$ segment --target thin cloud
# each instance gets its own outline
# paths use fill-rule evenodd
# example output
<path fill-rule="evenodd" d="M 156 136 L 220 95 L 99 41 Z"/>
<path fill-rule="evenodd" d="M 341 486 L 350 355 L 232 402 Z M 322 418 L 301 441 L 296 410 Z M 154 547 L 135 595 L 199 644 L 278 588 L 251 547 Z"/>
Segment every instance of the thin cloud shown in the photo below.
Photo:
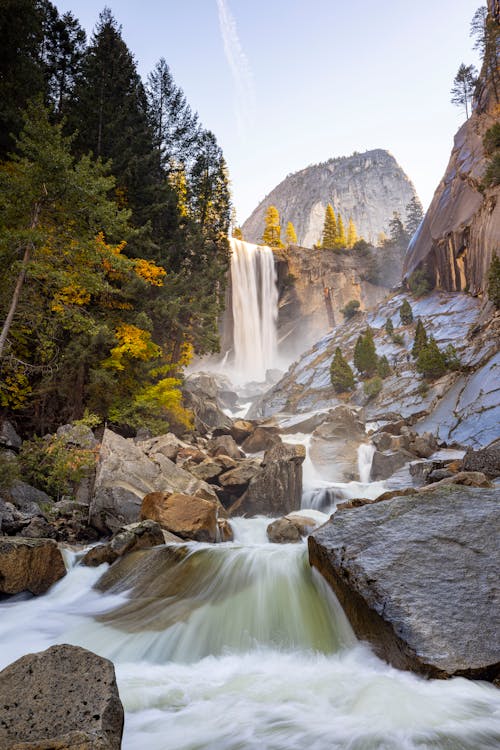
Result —
<path fill-rule="evenodd" d="M 235 86 L 235 108 L 239 134 L 244 137 L 254 120 L 255 108 L 255 97 L 252 71 L 247 57 L 242 47 L 238 34 L 235 20 L 229 9 L 226 0 L 217 0 L 219 24 L 223 41 L 225 54 Z"/>

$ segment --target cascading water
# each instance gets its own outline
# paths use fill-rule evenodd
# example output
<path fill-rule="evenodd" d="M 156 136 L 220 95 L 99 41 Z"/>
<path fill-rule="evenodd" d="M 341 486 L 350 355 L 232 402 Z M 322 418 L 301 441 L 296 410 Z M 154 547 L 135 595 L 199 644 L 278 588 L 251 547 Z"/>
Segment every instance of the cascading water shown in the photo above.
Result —
<path fill-rule="evenodd" d="M 108 570 L 107 564 L 95 569 L 76 566 L 43 597 L 24 600 L 16 598 L 0 603 L 0 668 L 25 653 L 63 642 L 84 646 L 113 659 L 126 716 L 123 750 L 299 750 L 306 747 L 312 750 L 495 750 L 500 738 L 500 693 L 494 687 L 457 678 L 447 682 L 423 679 L 388 667 L 356 640 L 328 584 L 308 565 L 306 545 L 273 545 L 262 542 L 264 519 L 241 519 L 235 523 L 236 542 L 217 545 L 174 545 L 133 553 Z"/>
<path fill-rule="evenodd" d="M 367 485 L 370 481 L 371 469 L 375 447 L 370 443 L 361 443 L 358 448 L 358 469 L 360 482 Z"/>
<path fill-rule="evenodd" d="M 276 366 L 277 358 L 277 330 L 278 300 L 277 279 L 273 253 L 269 247 L 259 246 L 231 238 L 231 277 L 233 328 L 233 345 L 234 349 L 232 363 L 235 379 L 241 382 L 265 380 L 267 370 Z"/>

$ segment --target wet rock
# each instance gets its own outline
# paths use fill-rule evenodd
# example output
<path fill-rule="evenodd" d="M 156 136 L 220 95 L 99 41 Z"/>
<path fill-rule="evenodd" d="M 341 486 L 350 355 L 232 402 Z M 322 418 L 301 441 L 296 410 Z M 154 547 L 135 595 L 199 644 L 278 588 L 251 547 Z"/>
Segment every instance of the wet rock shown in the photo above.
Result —
<path fill-rule="evenodd" d="M 24 526 L 20 533 L 22 537 L 39 539 L 48 538 L 55 539 L 57 535 L 54 526 L 41 517 L 33 517 L 26 526 Z"/>
<path fill-rule="evenodd" d="M 184 539 L 189 539 L 202 542 L 216 542 L 218 536 L 217 529 L 218 503 L 181 493 L 173 493 L 153 492 L 144 497 L 141 508 L 141 518 L 154 520 L 163 528 Z"/>
<path fill-rule="evenodd" d="M 24 591 L 28 591 L 36 595 L 45 593 L 51 586 L 66 574 L 65 564 L 60 550 L 52 539 L 33 539 L 5 537 L 0 537 L 0 593 L 15 594 Z"/>
<path fill-rule="evenodd" d="M 429 433 L 425 433 L 422 435 L 416 436 L 409 441 L 407 449 L 418 457 L 423 458 L 429 458 L 436 450 L 438 446 L 434 436 Z"/>
<path fill-rule="evenodd" d="M 463 469 L 467 471 L 480 471 L 490 478 L 500 477 L 500 442 L 496 441 L 495 443 L 482 449 L 478 450 L 469 449 L 466 453 L 463 460 Z"/>
<path fill-rule="evenodd" d="M 138 521 L 143 497 L 150 492 L 180 492 L 191 494 L 203 491 L 215 498 L 215 494 L 208 484 L 197 479 L 174 463 L 161 452 L 156 452 L 149 440 L 145 452 L 140 444 L 136 444 L 133 440 L 124 438 L 106 429 L 102 441 L 96 476 L 93 497 L 90 505 L 89 514 L 90 523 L 102 533 L 116 532 L 124 525 Z"/>
<path fill-rule="evenodd" d="M 88 551 L 82 559 L 81 564 L 92 567 L 96 567 L 105 562 L 111 564 L 118 558 L 135 550 L 150 548 L 164 543 L 165 539 L 161 526 L 153 520 L 146 520 L 141 522 L 128 525 L 118 532 L 114 534 L 110 541 L 105 544 L 97 545 Z"/>
<path fill-rule="evenodd" d="M 208 442 L 207 450 L 212 457 L 216 457 L 220 455 L 224 455 L 236 460 L 242 458 L 243 454 L 233 438 L 229 435 L 221 435 L 221 436 L 214 438 Z"/>
<path fill-rule="evenodd" d="M 230 431 L 231 436 L 232 436 L 236 443 L 241 444 L 247 438 L 251 435 L 255 428 L 255 423 L 245 420 L 238 419 L 234 421 Z"/>
<path fill-rule="evenodd" d="M 438 488 L 428 493 L 419 493 L 342 511 L 309 537 L 309 561 L 323 574 L 337 595 L 358 636 L 371 642 L 380 656 L 398 667 L 437 677 L 460 675 L 481 679 L 494 679 L 498 674 L 500 662 L 500 647 L 497 636 L 500 595 L 497 585 L 500 562 L 500 549 L 493 541 L 500 534 L 500 498 L 496 490 L 452 486 Z"/>
<path fill-rule="evenodd" d="M 286 543 L 298 543 L 315 529 L 318 524 L 314 519 L 299 515 L 290 514 L 278 519 L 270 524 L 267 528 L 266 533 L 270 542 L 283 544 Z"/>
<path fill-rule="evenodd" d="M 231 515 L 245 514 L 251 516 L 260 514 L 273 516 L 284 515 L 300 508 L 302 489 L 302 464 L 305 458 L 305 448 L 301 445 L 291 445 L 283 443 L 273 447 L 265 453 L 261 471 L 251 480 L 247 490 L 243 495 L 231 508 Z"/>
<path fill-rule="evenodd" d="M 230 542 L 234 540 L 234 535 L 233 530 L 228 520 L 219 518 L 217 522 L 219 541 L 222 542 Z"/>
<path fill-rule="evenodd" d="M 379 451 L 383 452 L 389 450 L 393 447 L 393 437 L 390 433 L 386 432 L 381 432 L 372 436 L 371 440 L 373 444 Z"/>
<path fill-rule="evenodd" d="M 328 421 L 324 422 L 313 431 L 309 453 L 311 460 L 316 468 L 320 471 L 323 478 L 330 481 L 351 481 L 359 478 L 358 469 L 358 445 L 366 440 L 365 428 L 356 411 L 345 406 L 340 406 L 330 411 Z"/>
<path fill-rule="evenodd" d="M 376 451 L 373 455 L 370 478 L 372 482 L 386 479 L 391 476 L 399 469 L 414 458 L 412 454 L 403 450 L 383 453 Z"/>
<path fill-rule="evenodd" d="M 277 428 L 273 427 L 269 427 L 258 426 L 254 430 L 244 441 L 242 444 L 242 449 L 247 453 L 255 453 L 268 450 L 274 446 L 281 443 L 281 439 L 278 433 Z"/>
<path fill-rule="evenodd" d="M 3 710 L 0 725 L 0 747 L 7 750 L 120 750 L 124 719 L 124 711 L 120 700 L 112 662 L 82 648 L 65 644 L 52 647 L 43 652 L 25 655 L 0 672 L 0 704 Z"/>
<path fill-rule="evenodd" d="M 0 425 L 0 447 L 18 451 L 22 445 L 22 441 L 11 423 L 7 420 L 3 420 Z"/>

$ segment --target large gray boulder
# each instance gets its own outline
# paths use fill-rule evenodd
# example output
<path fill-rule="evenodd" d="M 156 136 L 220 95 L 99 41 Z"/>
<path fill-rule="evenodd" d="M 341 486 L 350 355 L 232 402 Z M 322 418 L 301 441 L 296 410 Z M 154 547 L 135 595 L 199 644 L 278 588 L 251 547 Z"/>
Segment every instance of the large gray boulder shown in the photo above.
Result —
<path fill-rule="evenodd" d="M 2 708 L 0 726 L 0 747 L 5 750 L 120 750 L 123 730 L 124 714 L 118 691 L 113 664 L 108 660 L 82 648 L 65 644 L 52 647 L 40 653 L 28 654 L 19 659 L 0 672 L 0 704 Z"/>
<path fill-rule="evenodd" d="M 183 389 L 185 404 L 193 411 L 195 418 L 195 426 L 198 431 L 204 434 L 214 429 L 230 430 L 232 426 L 232 421 L 223 411 L 224 407 L 228 405 L 227 398 L 231 392 L 231 384 L 225 377 L 207 373 L 199 372 L 188 376 L 185 380 Z"/>
<path fill-rule="evenodd" d="M 305 447 L 301 445 L 292 445 L 283 443 L 274 446 L 264 454 L 261 471 L 250 482 L 248 488 L 242 496 L 231 508 L 231 515 L 264 515 L 275 516 L 286 515 L 291 512 L 300 509 L 302 490 L 302 464 L 305 458 Z"/>
<path fill-rule="evenodd" d="M 19 450 L 22 444 L 22 440 L 11 423 L 5 420 L 0 423 L 0 447 L 17 450 Z"/>
<path fill-rule="evenodd" d="M 97 469 L 93 495 L 89 511 L 89 521 L 97 529 L 103 533 L 118 531 L 122 526 L 139 521 L 141 503 L 145 495 L 151 492 L 180 492 L 192 495 L 202 492 L 217 499 L 209 485 L 185 471 L 164 455 L 161 442 L 147 441 L 143 444 L 121 437 L 106 428 L 102 441 Z M 158 445 L 158 453 L 154 450 Z"/>
<path fill-rule="evenodd" d="M 359 479 L 358 464 L 358 445 L 366 440 L 365 428 L 356 411 L 346 406 L 342 405 L 330 411 L 328 419 L 313 430 L 309 453 L 312 463 L 321 472 L 321 476 L 326 480 L 334 482 L 350 481 Z"/>
<path fill-rule="evenodd" d="M 487 476 L 491 478 L 500 477 L 500 440 L 493 444 L 482 449 L 478 450 L 469 449 L 466 453 L 463 460 L 463 469 L 467 471 L 477 471 L 482 472 Z"/>
<path fill-rule="evenodd" d="M 55 541 L 51 539 L 39 539 L 0 537 L 0 593 L 15 594 L 24 591 L 28 591 L 36 595 L 45 593 L 51 586 L 67 573 L 62 555 Z"/>
<path fill-rule="evenodd" d="M 379 655 L 397 667 L 437 677 L 464 676 L 492 681 L 500 672 L 500 645 L 498 634 L 500 548 L 498 542 L 500 531 L 500 497 L 498 491 L 454 486 L 423 494 L 411 494 L 337 512 L 328 522 L 309 537 L 309 561 L 322 573 L 337 595 L 357 635 L 371 642 Z"/>

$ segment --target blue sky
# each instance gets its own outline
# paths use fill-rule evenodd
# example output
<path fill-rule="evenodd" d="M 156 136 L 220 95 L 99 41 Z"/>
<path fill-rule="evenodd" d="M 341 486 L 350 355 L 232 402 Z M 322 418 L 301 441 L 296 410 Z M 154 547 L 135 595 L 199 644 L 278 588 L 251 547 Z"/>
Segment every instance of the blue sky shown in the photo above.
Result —
<path fill-rule="evenodd" d="M 375 148 L 386 148 L 394 155 L 413 182 L 426 208 L 447 164 L 455 133 L 466 116 L 450 103 L 449 91 L 460 62 L 478 62 L 469 37 L 469 23 L 480 0 L 421 0 L 417 3 L 396 0 L 159 0 L 108 0 L 144 79 L 160 57 L 164 57 L 205 127 L 213 129 L 224 151 L 229 168 L 237 217 L 241 224 L 261 199 L 289 173 L 332 157 Z M 71 10 L 90 34 L 105 3 L 101 0 L 55 0 L 60 11 Z"/>

